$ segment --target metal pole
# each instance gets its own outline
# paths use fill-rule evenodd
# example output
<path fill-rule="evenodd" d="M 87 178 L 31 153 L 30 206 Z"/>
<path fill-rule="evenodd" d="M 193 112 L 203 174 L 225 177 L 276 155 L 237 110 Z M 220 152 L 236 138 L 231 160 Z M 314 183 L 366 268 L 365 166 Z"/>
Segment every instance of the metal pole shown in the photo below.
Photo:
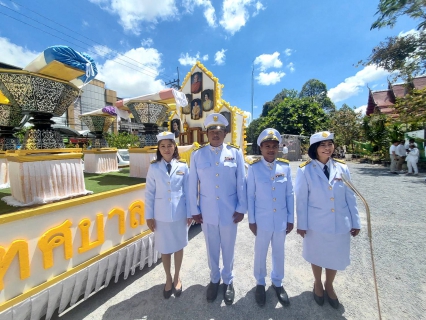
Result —
<path fill-rule="evenodd" d="M 351 189 L 362 201 L 364 205 L 366 210 L 367 220 L 367 229 L 369 241 L 370 249 L 370 254 L 372 265 L 373 276 L 375 288 L 376 300 L 377 305 L 378 309 L 378 315 L 380 320 L 382 319 L 381 312 L 377 280 L 375 265 L 373 250 L 372 235 L 371 218 L 369 206 L 365 198 L 361 194 L 355 187 L 346 175 L 342 172 L 341 177 L 345 185 Z"/>

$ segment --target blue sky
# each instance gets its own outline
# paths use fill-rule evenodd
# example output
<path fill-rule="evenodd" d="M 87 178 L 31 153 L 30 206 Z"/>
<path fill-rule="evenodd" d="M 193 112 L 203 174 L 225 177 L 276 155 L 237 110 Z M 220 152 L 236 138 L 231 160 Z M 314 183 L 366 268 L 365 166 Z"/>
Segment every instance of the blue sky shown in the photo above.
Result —
<path fill-rule="evenodd" d="M 344 103 L 358 108 L 366 105 L 368 97 L 367 83 L 373 90 L 386 89 L 388 75 L 385 71 L 371 67 L 353 67 L 357 62 L 368 57 L 373 47 L 388 36 L 393 36 L 413 30 L 418 22 L 404 17 L 400 18 L 395 28 L 370 31 L 379 0 L 298 0 L 81 0 L 69 1 L 47 0 L 0 0 L 0 61 L 23 67 L 47 47 L 58 44 L 67 45 L 78 51 L 84 51 L 93 56 L 100 71 L 98 78 L 106 82 L 106 86 L 117 91 L 119 96 L 128 97 L 153 92 L 165 87 L 164 83 L 177 78 L 177 67 L 179 67 L 181 82 L 197 58 L 225 85 L 223 98 L 236 107 L 251 112 L 251 86 L 252 68 L 254 64 L 254 118 L 258 117 L 265 102 L 269 101 L 284 88 L 300 90 L 304 83 L 311 78 L 319 79 L 327 85 L 329 96 L 338 108 Z"/>

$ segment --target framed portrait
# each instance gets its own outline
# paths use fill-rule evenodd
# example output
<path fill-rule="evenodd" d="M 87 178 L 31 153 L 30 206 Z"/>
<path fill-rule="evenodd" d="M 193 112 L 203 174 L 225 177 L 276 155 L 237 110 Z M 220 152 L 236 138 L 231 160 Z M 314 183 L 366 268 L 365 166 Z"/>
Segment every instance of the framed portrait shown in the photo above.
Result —
<path fill-rule="evenodd" d="M 191 106 L 192 98 L 192 94 L 186 94 L 187 102 L 188 100 L 188 105 L 184 107 L 182 107 L 182 113 L 185 114 L 190 114 L 191 112 Z"/>
<path fill-rule="evenodd" d="M 196 93 L 200 93 L 202 90 L 202 72 L 195 72 L 197 73 L 193 73 L 191 77 L 191 93 L 196 94 Z"/>
<path fill-rule="evenodd" d="M 225 112 L 220 112 L 220 114 L 221 114 L 226 118 L 228 122 L 228 127 L 227 125 L 226 129 L 228 133 L 231 132 L 231 113 L 227 111 L 223 111 Z"/>
<path fill-rule="evenodd" d="M 202 100 L 202 107 L 203 111 L 207 112 L 213 110 L 214 106 L 214 90 L 210 89 L 207 89 L 203 91 L 202 92 L 201 96 Z"/>
<path fill-rule="evenodd" d="M 198 120 L 202 118 L 202 112 L 201 103 L 201 99 L 193 99 L 191 103 L 191 119 L 196 120 Z"/>
<path fill-rule="evenodd" d="M 181 123 L 180 119 L 172 119 L 170 123 L 171 132 L 175 134 L 175 138 L 178 138 L 181 131 Z"/>

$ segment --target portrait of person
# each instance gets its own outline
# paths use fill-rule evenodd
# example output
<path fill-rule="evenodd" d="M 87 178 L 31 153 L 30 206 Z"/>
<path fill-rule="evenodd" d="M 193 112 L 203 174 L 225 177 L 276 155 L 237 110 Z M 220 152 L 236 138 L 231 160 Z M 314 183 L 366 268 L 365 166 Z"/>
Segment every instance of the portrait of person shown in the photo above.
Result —
<path fill-rule="evenodd" d="M 202 74 L 201 72 L 197 72 L 193 74 L 191 78 L 191 93 L 197 93 L 201 92 L 202 88 Z"/>
<path fill-rule="evenodd" d="M 228 133 L 231 132 L 231 113 L 227 111 L 223 111 L 225 112 L 220 112 L 220 114 L 221 114 L 227 119 L 228 123 L 228 126 L 227 124 L 226 129 Z"/>
<path fill-rule="evenodd" d="M 214 108 L 214 104 L 213 100 L 214 96 L 213 94 L 213 90 L 209 89 L 203 91 L 201 97 L 202 95 L 202 105 L 203 111 L 207 111 L 206 112 L 211 110 Z"/>
<path fill-rule="evenodd" d="M 202 115 L 201 103 L 201 99 L 194 99 L 191 104 L 191 119 L 196 120 L 201 119 Z"/>
<path fill-rule="evenodd" d="M 175 134 L 175 138 L 178 138 L 180 134 L 180 120 L 178 119 L 173 119 L 171 122 L 171 132 Z"/>
<path fill-rule="evenodd" d="M 192 95 L 193 94 L 186 94 L 187 102 L 188 100 L 188 105 L 184 107 L 182 107 L 182 113 L 185 114 L 190 114 L 191 112 Z"/>

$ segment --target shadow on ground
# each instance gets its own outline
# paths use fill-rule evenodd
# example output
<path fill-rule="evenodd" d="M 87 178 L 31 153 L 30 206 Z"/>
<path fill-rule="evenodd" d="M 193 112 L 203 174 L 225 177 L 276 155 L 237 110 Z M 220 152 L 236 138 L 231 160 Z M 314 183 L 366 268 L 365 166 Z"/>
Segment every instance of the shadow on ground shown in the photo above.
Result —
<path fill-rule="evenodd" d="M 280 319 L 284 318 L 297 319 L 346 319 L 342 314 L 346 311 L 342 305 L 337 311 L 333 309 L 327 303 L 321 307 L 315 304 L 312 298 L 312 292 L 303 292 L 300 295 L 290 298 L 290 307 L 282 307 L 278 302 L 275 292 L 271 286 L 267 291 L 267 301 L 265 307 L 261 308 L 256 305 L 254 298 L 255 288 L 253 288 L 244 296 L 230 306 L 226 306 L 223 302 L 223 293 L 225 286 L 220 284 L 218 298 L 213 303 L 208 303 L 205 298 L 205 294 L 207 286 L 202 286 L 197 284 L 185 289 L 180 297 L 176 298 L 173 296 L 169 299 L 164 299 L 162 295 L 163 285 L 157 285 L 145 291 L 140 292 L 129 299 L 110 307 L 103 316 L 102 320 L 151 319 L 271 319 Z"/>

